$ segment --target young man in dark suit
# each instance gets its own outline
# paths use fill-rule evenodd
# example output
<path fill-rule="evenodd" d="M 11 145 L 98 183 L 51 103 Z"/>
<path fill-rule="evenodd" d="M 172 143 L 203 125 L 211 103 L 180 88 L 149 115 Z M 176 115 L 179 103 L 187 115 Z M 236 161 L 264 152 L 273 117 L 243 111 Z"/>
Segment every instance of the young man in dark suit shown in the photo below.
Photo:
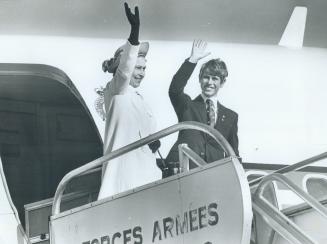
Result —
<path fill-rule="evenodd" d="M 238 114 L 219 103 L 217 95 L 219 90 L 225 84 L 228 73 L 226 65 L 221 59 L 212 59 L 202 65 L 199 76 L 199 80 L 202 92 L 193 101 L 188 94 L 184 94 L 184 89 L 198 61 L 210 54 L 206 50 L 207 43 L 201 40 L 194 40 L 191 55 L 182 65 L 174 76 L 169 88 L 169 95 L 170 99 L 178 118 L 178 122 L 189 121 L 195 121 L 210 125 L 219 131 L 225 138 L 233 148 L 237 156 L 239 156 L 238 145 Z M 208 163 L 224 158 L 224 152 L 215 140 L 201 132 L 193 130 L 185 130 L 179 132 L 178 139 L 170 151 L 167 157 L 167 162 L 178 162 L 178 144 L 185 143 Z M 190 168 L 196 167 L 191 162 Z"/>

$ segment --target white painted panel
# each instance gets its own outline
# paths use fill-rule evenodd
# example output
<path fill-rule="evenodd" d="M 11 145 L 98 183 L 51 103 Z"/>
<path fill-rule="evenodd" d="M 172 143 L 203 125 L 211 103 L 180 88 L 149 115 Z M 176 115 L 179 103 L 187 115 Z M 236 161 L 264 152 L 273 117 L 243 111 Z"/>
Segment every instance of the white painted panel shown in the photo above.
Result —
<path fill-rule="evenodd" d="M 206 242 L 233 244 L 237 243 L 248 244 L 250 239 L 252 213 L 249 188 L 244 173 L 237 162 L 230 162 L 220 165 L 213 163 L 202 169 L 198 169 L 178 177 L 174 177 L 138 188 L 134 192 L 130 191 L 119 195 L 112 200 L 105 199 L 72 212 L 65 212 L 51 218 L 51 229 L 53 244 L 67 243 L 74 244 L 107 244 L 106 239 L 110 239 L 110 243 L 157 243 L 168 244 L 197 243 L 202 244 Z M 187 218 L 185 228 L 180 228 L 178 224 Z"/>

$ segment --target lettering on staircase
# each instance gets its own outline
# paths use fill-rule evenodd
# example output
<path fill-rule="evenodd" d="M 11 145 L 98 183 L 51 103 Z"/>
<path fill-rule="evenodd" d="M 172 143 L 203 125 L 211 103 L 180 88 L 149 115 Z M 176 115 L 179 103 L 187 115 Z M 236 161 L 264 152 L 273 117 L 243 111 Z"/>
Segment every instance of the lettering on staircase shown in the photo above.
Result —
<path fill-rule="evenodd" d="M 173 238 L 190 233 L 198 231 L 204 228 L 209 228 L 218 224 L 219 223 L 218 202 L 212 202 L 212 203 L 185 211 L 181 214 L 177 214 L 173 216 L 168 216 L 154 221 L 151 235 L 144 235 L 142 232 L 142 226 L 137 226 L 124 230 L 116 232 L 110 235 L 106 235 L 86 241 L 83 241 L 82 244 L 132 244 L 155 243 L 159 243 L 164 240 Z"/>

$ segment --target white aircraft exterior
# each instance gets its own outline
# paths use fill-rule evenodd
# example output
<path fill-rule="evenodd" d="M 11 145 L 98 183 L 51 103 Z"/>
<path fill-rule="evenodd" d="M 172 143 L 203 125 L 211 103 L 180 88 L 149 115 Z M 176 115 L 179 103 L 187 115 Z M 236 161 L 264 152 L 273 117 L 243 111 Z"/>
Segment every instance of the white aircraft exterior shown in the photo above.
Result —
<path fill-rule="evenodd" d="M 327 141 L 323 135 L 327 134 L 327 116 L 324 112 L 324 105 L 327 101 L 325 94 L 327 87 L 325 72 L 327 61 L 327 46 L 317 45 L 305 46 L 305 17 L 310 15 L 310 7 L 307 11 L 294 12 L 299 17 L 299 21 L 291 19 L 288 27 L 285 21 L 285 32 L 280 32 L 280 39 L 276 39 L 276 43 L 268 42 L 258 43 L 215 40 L 212 32 L 208 33 L 208 50 L 211 54 L 205 61 L 214 57 L 222 58 L 227 63 L 229 74 L 226 85 L 219 92 L 220 102 L 239 113 L 239 122 L 240 154 L 244 162 L 265 164 L 292 164 L 325 151 Z M 83 105 L 95 130 L 98 137 L 103 137 L 105 123 L 96 110 L 95 102 L 99 97 L 95 90 L 106 85 L 111 78 L 108 74 L 103 73 L 101 67 L 103 60 L 110 58 L 118 47 L 126 41 L 121 33 L 110 36 L 91 36 L 79 37 L 75 35 L 50 33 L 46 35 L 5 31 L 0 34 L 0 91 L 0 98 L 4 100 L 19 100 L 13 93 L 20 92 L 25 94 L 25 101 L 32 102 L 26 98 L 29 94 L 40 96 L 52 96 L 50 103 L 57 104 L 51 90 L 38 89 L 38 84 L 29 79 L 8 86 L 7 77 L 11 76 L 10 82 L 15 82 L 17 64 L 35 64 L 32 74 L 28 74 L 28 67 L 26 66 L 24 75 L 38 76 L 37 68 L 47 66 L 41 76 L 53 75 L 58 68 L 61 74 L 67 75 L 73 86 L 65 85 L 66 91 Z M 157 39 L 155 33 L 151 36 L 144 18 L 144 27 L 147 39 L 150 43 L 150 50 L 147 56 L 147 68 L 146 75 L 139 90 L 152 107 L 157 121 L 158 131 L 178 123 L 168 97 L 168 87 L 175 72 L 190 53 L 193 35 L 185 35 L 191 39 L 186 41 L 184 37 L 178 40 Z M 0 229 L 0 243 L 28 243 L 24 235 L 18 234 L 13 237 L 12 232 L 22 233 L 18 216 L 10 198 L 3 174 L 0 186 L 1 199 L 0 208 L 1 227 L 7 224 L 10 229 L 4 236 Z M 251 211 L 249 189 L 240 184 L 240 193 L 243 198 L 242 207 L 245 227 L 240 227 L 240 243 L 246 243 L 250 238 Z M 199 63 L 189 82 L 186 91 L 193 97 L 198 95 L 200 88 L 198 82 Z M 278 198 L 286 205 L 303 202 L 299 198 L 291 197 L 280 189 Z M 162 141 L 162 154 L 166 155 L 176 138 L 176 134 Z M 101 237 L 96 235 L 85 238 L 77 243 L 99 243 L 91 241 Z M 194 38 L 206 39 L 206 31 L 199 31 Z M 242 170 L 236 167 L 237 176 L 244 180 L 245 174 Z M 326 159 L 316 164 L 321 170 L 326 164 Z M 291 39 L 289 33 L 293 33 L 296 22 L 300 22 L 300 27 L 295 28 L 295 33 Z M 302 185 L 306 175 L 302 175 L 296 185 Z M 324 179 L 327 171 L 314 174 Z M 126 193 L 124 197 L 133 196 L 138 199 L 137 194 Z M 53 220 L 54 227 L 59 221 L 56 216 Z M 142 8 L 147 8 L 145 2 L 141 1 Z M 321 224 L 315 227 L 322 233 Z M 273 243 L 284 243 L 279 238 Z M 326 240 L 326 236 L 319 236 L 320 240 Z M 152 243 L 159 236 L 153 235 Z M 6 216 L 9 220 L 3 220 L 2 216 Z M 61 225 L 59 231 L 66 227 Z M 53 242 L 57 244 L 63 241 Z"/>

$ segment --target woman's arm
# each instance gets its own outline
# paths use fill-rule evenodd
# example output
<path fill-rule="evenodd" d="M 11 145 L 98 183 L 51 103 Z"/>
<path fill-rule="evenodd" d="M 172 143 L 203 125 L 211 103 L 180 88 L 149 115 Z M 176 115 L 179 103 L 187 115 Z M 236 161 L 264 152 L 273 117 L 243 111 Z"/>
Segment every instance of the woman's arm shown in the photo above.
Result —
<path fill-rule="evenodd" d="M 139 31 L 140 25 L 139 12 L 138 7 L 135 7 L 134 14 L 131 11 L 127 3 L 124 3 L 126 16 L 130 24 L 131 28 L 130 35 L 126 44 L 122 47 L 123 49 L 118 67 L 112 80 L 107 87 L 112 95 L 116 94 L 120 94 L 125 92 L 123 91 L 128 87 L 136 62 L 138 54 L 139 48 Z"/>

